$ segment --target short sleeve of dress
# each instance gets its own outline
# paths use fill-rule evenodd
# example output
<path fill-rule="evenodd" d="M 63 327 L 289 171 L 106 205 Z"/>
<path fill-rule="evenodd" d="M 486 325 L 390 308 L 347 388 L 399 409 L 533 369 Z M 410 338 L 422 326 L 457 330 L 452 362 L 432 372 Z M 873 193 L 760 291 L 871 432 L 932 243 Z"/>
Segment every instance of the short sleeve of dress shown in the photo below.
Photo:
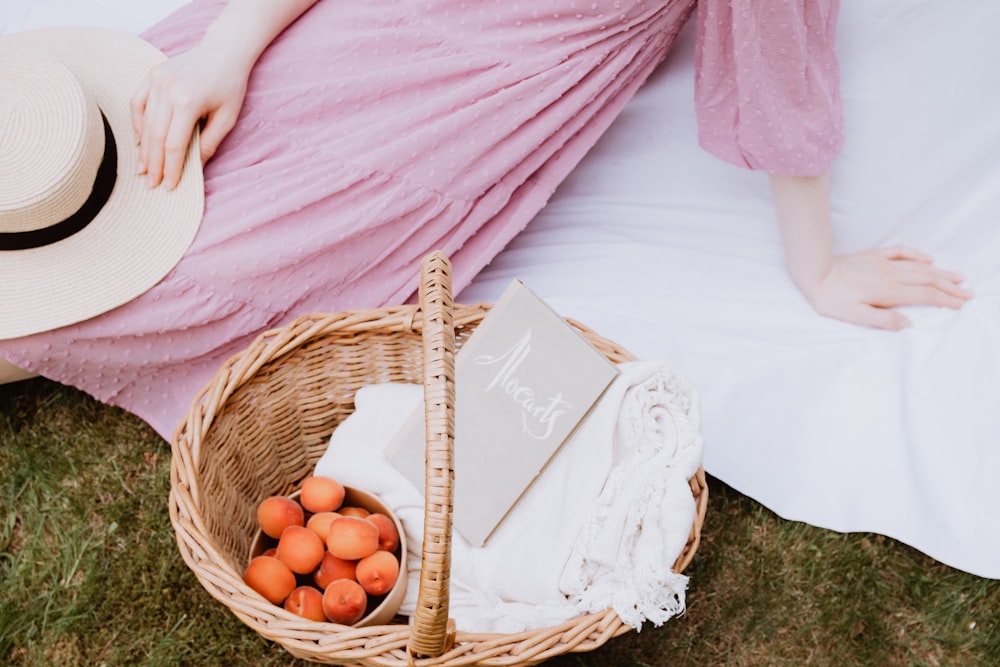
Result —
<path fill-rule="evenodd" d="M 786 175 L 812 176 L 824 172 L 843 145 L 843 118 L 836 44 L 836 27 L 840 0 L 699 0 L 697 26 L 695 101 L 700 145 L 713 155 L 739 166 Z"/>

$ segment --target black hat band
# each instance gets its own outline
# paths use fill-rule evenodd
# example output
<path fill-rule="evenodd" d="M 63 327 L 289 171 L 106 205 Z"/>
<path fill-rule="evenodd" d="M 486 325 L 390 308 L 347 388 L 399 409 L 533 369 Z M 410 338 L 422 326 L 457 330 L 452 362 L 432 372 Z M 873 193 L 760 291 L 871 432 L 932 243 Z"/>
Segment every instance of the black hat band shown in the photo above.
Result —
<path fill-rule="evenodd" d="M 92 191 L 88 198 L 76 212 L 58 223 L 41 229 L 15 232 L 0 232 L 0 251 L 22 250 L 43 247 L 70 237 L 85 228 L 103 209 L 110 197 L 117 179 L 117 149 L 113 133 L 107 119 L 101 112 L 105 135 L 104 155 L 96 175 Z"/>

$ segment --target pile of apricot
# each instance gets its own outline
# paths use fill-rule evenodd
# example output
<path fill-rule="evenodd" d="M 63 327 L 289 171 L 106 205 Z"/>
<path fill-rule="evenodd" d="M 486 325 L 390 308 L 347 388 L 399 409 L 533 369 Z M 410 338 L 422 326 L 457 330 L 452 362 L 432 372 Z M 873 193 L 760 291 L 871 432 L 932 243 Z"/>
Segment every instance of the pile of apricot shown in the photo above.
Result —
<path fill-rule="evenodd" d="M 329 477 L 312 476 L 304 480 L 298 498 L 286 496 L 270 496 L 258 504 L 257 517 L 260 529 L 272 545 L 251 559 L 242 577 L 247 585 L 271 602 L 307 619 L 352 625 L 356 623 L 392 589 L 400 575 L 401 561 L 399 534 L 395 522 L 386 514 L 344 504 L 346 491 L 341 483 Z"/>

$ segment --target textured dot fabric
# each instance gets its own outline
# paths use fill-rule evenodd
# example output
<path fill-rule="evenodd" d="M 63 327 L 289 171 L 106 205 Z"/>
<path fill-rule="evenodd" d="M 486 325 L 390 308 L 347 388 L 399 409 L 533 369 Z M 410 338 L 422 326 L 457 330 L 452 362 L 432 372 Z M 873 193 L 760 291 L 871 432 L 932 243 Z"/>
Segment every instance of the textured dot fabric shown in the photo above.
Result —
<path fill-rule="evenodd" d="M 836 52 L 836 31 L 840 0 L 701 0 L 698 4 L 696 63 L 696 103 L 700 145 L 711 153 L 738 166 L 789 175 L 818 175 L 825 171 L 843 144 L 843 125 L 839 67 Z"/>
<path fill-rule="evenodd" d="M 206 208 L 200 232 L 186 256 L 161 283 L 132 302 L 91 320 L 43 334 L 0 342 L 0 353 L 6 360 L 136 413 L 168 439 L 195 395 L 227 357 L 245 348 L 259 333 L 305 313 L 375 307 L 407 301 L 416 289 L 420 258 L 437 248 L 451 256 L 457 293 L 530 221 L 659 63 L 694 10 L 696 1 L 394 1 L 345 2 L 321 0 L 267 49 L 254 70 L 240 121 L 205 168 Z M 745 166 L 813 171 L 836 152 L 841 125 L 820 120 L 839 114 L 832 35 L 836 4 L 775 2 L 736 3 L 708 2 L 699 15 L 702 57 L 698 108 L 710 128 L 705 147 L 726 157 L 764 154 L 743 160 Z M 192 47 L 225 3 L 219 0 L 195 0 L 150 29 L 144 36 L 170 56 Z M 746 80 L 736 69 L 764 66 L 743 51 L 761 32 L 768 44 L 757 51 L 758 60 L 776 61 L 768 76 L 753 80 L 749 102 L 734 92 Z M 734 124 L 733 116 L 758 113 L 770 119 Z M 775 6 L 779 19 L 759 9 Z"/>

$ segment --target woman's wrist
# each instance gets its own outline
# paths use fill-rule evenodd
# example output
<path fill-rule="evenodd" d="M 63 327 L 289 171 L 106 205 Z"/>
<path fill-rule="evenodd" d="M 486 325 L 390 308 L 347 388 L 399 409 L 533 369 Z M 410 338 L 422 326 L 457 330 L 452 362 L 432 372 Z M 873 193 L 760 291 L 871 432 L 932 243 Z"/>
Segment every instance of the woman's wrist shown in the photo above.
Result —
<path fill-rule="evenodd" d="M 209 27 L 201 41 L 207 51 L 224 60 L 232 66 L 249 71 L 263 52 L 279 34 L 314 4 L 316 0 L 230 0 L 219 16 Z"/>
<path fill-rule="evenodd" d="M 829 176 L 825 173 L 814 177 L 769 175 L 776 217 L 781 231 L 787 270 L 795 283 L 808 296 L 826 279 L 833 267 L 833 253 L 832 226 L 829 199 Z"/>
<path fill-rule="evenodd" d="M 238 24 L 231 22 L 220 22 L 210 25 L 198 46 L 208 61 L 233 71 L 248 74 L 269 43 L 256 40 L 247 39 L 244 31 L 240 30 Z"/>

